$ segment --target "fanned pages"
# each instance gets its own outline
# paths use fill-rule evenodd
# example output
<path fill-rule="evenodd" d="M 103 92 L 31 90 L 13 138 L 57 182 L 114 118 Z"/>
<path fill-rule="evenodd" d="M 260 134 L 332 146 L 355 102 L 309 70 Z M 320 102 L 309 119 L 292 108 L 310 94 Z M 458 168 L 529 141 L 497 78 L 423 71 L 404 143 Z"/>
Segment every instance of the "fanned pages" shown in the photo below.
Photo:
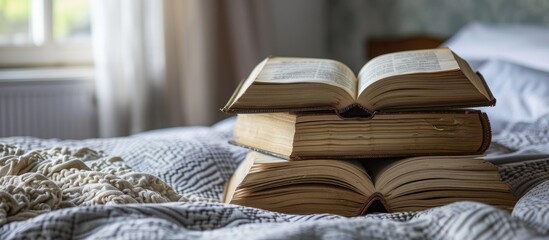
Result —
<path fill-rule="evenodd" d="M 343 116 L 351 112 L 361 116 L 370 116 L 377 112 L 414 109 L 486 106 L 495 104 L 495 100 L 481 76 L 474 73 L 468 64 L 448 48 L 432 49 L 400 52 L 383 55 L 373 59 L 363 66 L 357 78 L 347 66 L 337 61 L 325 59 L 270 57 L 258 64 L 247 79 L 242 82 L 222 111 L 232 113 L 277 112 L 287 112 L 334 109 Z"/>
<path fill-rule="evenodd" d="M 342 159 L 359 158 L 436 155 L 463 155 L 480 154 L 484 152 L 491 142 L 490 126 L 486 114 L 476 110 L 449 110 L 447 111 L 387 113 L 375 115 L 372 119 L 342 119 L 337 115 L 330 112 L 272 113 L 248 114 L 239 114 L 234 130 L 234 144 L 287 159 L 300 160 L 322 158 Z"/>
<path fill-rule="evenodd" d="M 473 156 L 440 156 L 370 161 L 344 161 L 332 160 L 288 161 L 251 151 L 227 184 L 223 202 L 243 205 L 292 214 L 328 213 L 349 216 L 363 215 L 371 212 L 416 211 L 447 204 L 457 201 L 476 201 L 509 210 L 514 206 L 516 199 L 509 190 L 509 186 L 501 181 L 499 173 L 493 164 Z"/>

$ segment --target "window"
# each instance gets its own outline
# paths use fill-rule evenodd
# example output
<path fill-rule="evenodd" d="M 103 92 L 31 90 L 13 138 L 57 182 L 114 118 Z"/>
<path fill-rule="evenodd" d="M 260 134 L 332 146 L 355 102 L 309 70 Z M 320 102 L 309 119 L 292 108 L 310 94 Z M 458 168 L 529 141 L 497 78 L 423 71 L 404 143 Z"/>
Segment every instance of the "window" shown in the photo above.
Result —
<path fill-rule="evenodd" d="M 91 43 L 90 0 L 0 0 L 0 66 L 26 66 L 92 64 Z"/>

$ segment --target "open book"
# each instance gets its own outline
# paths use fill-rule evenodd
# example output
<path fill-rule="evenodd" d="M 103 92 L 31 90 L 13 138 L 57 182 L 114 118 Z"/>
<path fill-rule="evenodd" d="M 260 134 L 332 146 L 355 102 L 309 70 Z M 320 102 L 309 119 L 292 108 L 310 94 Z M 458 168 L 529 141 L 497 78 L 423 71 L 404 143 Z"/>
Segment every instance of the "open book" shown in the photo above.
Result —
<path fill-rule="evenodd" d="M 371 212 L 416 211 L 447 204 L 457 201 L 477 201 L 510 210 L 514 206 L 516 199 L 506 183 L 502 182 L 497 167 L 486 161 L 477 159 L 473 156 L 438 156 L 401 159 L 356 162 L 356 161 L 321 160 L 301 161 L 289 161 L 272 157 L 252 151 L 241 164 L 226 186 L 223 202 L 236 204 L 293 214 L 329 213 L 350 216 L 362 215 Z"/>
<path fill-rule="evenodd" d="M 365 65 L 356 77 L 347 66 L 337 61 L 325 59 L 270 57 L 258 64 L 247 79 L 242 82 L 222 111 L 233 113 L 279 112 L 335 109 L 343 116 L 348 112 L 361 112 L 360 116 L 369 116 L 379 111 L 401 110 L 406 109 L 486 106 L 495 104 L 495 100 L 482 77 L 474 73 L 467 63 L 447 48 L 410 51 L 387 54 L 374 58 Z"/>
<path fill-rule="evenodd" d="M 463 155 L 482 154 L 490 144 L 491 140 L 490 126 L 486 114 L 476 110 L 445 110 L 443 111 L 388 113 L 377 114 L 370 119 L 343 119 L 331 112 L 266 113 L 250 114 L 239 114 L 234 129 L 234 139 L 231 143 L 276 156 L 287 159 L 297 160 L 325 158 L 340 159 L 432 155 Z"/>

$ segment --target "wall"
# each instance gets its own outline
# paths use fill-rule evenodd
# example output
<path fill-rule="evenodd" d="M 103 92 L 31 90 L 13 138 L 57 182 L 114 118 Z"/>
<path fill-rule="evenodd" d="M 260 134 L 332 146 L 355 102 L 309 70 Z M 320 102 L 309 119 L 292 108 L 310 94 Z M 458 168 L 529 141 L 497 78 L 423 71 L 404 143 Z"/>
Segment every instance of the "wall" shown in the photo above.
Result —
<path fill-rule="evenodd" d="M 271 54 L 281 56 L 312 57 L 328 57 L 327 37 L 328 11 L 326 1 L 322 0 L 302 0 L 298 1 L 292 0 L 272 0 L 268 3 L 271 10 L 272 47 Z"/>
<path fill-rule="evenodd" d="M 545 0 L 462 0 L 458 1 L 452 0 L 369 0 L 365 1 L 357 0 L 327 0 L 328 15 L 329 19 L 328 40 L 329 54 L 334 58 L 346 63 L 357 72 L 365 61 L 363 46 L 367 37 L 418 35 L 430 35 L 442 37 L 449 37 L 467 23 L 471 21 L 479 21 L 491 23 L 517 23 L 549 25 L 549 1 Z"/>

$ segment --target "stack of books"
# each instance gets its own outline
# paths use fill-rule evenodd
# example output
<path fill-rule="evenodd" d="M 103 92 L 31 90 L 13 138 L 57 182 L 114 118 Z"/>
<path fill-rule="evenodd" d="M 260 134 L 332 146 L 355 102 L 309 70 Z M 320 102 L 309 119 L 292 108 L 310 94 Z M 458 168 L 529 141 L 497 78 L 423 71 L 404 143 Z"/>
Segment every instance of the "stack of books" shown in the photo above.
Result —
<path fill-rule="evenodd" d="M 345 65 L 337 61 L 322 59 L 270 57 L 258 64 L 247 79 L 241 83 L 222 111 L 238 114 L 232 143 L 252 150 L 226 185 L 223 202 L 294 214 L 328 213 L 350 216 L 362 215 L 371 212 L 415 211 L 459 201 L 476 201 L 511 210 L 516 200 L 500 177 L 497 167 L 481 158 L 491 141 L 490 125 L 486 114 L 480 111 L 464 108 L 495 105 L 495 99 L 482 77 L 474 72 L 466 62 L 447 48 L 389 53 L 373 59 L 366 64 L 357 76 Z"/>

